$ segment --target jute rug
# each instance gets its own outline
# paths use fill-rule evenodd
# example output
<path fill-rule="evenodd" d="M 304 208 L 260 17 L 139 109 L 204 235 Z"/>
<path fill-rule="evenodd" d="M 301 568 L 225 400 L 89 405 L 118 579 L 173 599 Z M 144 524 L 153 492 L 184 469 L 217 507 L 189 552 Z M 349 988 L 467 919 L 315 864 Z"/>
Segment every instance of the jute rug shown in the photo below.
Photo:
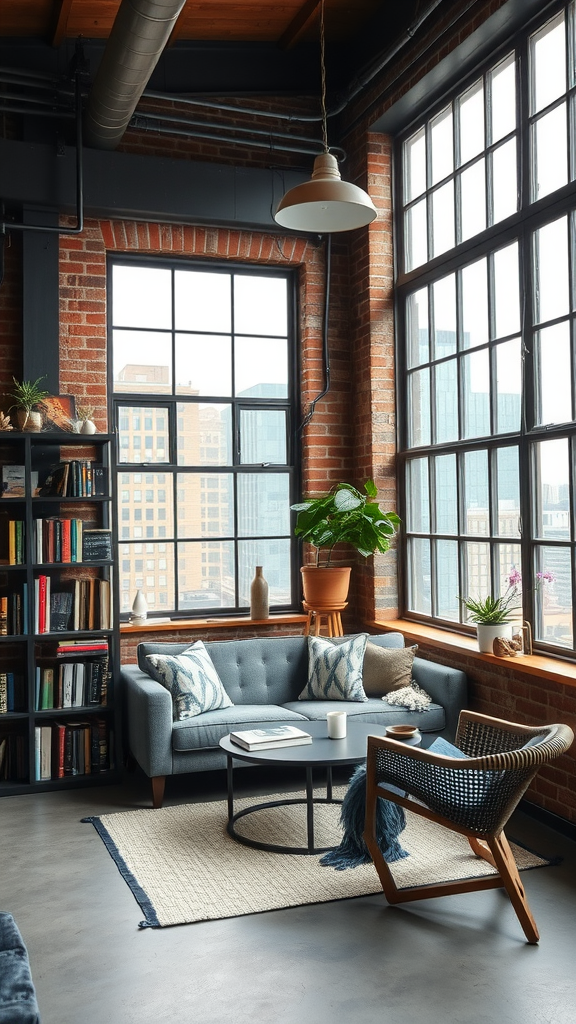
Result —
<path fill-rule="evenodd" d="M 244 846 L 228 836 L 225 800 L 213 802 L 122 812 L 84 819 L 95 826 L 146 917 L 139 927 L 161 927 L 245 915 L 264 911 L 368 895 L 382 891 L 372 863 L 343 872 L 319 865 L 320 856 L 274 854 Z M 391 866 L 399 886 L 491 874 L 494 869 L 472 855 L 466 839 L 407 811 L 407 826 L 400 836 L 401 845 L 410 855 Z M 263 810 L 240 819 L 235 828 L 251 838 L 280 844 L 305 846 L 305 809 L 302 804 Z M 339 822 L 339 805 L 316 805 L 315 810 L 315 842 L 318 847 L 339 845 L 342 832 Z M 511 844 L 520 869 L 544 866 L 551 863 L 518 845 Z M 235 811 L 259 801 L 253 797 L 235 801 Z M 262 802 L 281 798 L 290 794 L 278 794 L 261 798 Z M 334 793 L 343 797 L 344 787 Z"/>

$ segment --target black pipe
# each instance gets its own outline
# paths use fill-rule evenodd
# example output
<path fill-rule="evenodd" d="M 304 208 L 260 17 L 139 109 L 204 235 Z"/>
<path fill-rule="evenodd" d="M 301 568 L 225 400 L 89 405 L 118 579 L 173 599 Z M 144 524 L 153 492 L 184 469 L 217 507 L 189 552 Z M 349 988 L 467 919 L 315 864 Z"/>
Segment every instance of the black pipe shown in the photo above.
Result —
<path fill-rule="evenodd" d="M 144 118 L 138 115 L 135 123 L 130 126 L 142 130 L 163 134 L 184 136 L 190 138 L 200 138 L 213 141 L 233 143 L 234 145 L 278 151 L 318 156 L 323 150 L 322 142 L 318 141 L 317 147 L 289 146 L 282 143 L 277 144 L 271 135 L 266 139 L 239 139 L 232 135 L 222 135 L 213 133 L 182 129 L 157 124 L 147 125 Z"/>

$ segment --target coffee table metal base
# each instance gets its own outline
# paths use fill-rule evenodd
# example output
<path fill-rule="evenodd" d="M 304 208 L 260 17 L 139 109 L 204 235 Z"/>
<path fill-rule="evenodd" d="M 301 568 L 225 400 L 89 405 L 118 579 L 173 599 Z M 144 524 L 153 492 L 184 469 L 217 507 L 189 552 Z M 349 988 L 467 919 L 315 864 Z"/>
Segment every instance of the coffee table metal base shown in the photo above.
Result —
<path fill-rule="evenodd" d="M 332 768 L 327 766 L 327 778 L 326 797 L 314 797 L 313 788 L 313 773 L 311 767 L 306 767 L 306 796 L 302 798 L 289 798 L 252 805 L 234 813 L 233 766 L 233 758 L 228 754 L 227 759 L 228 817 L 227 830 L 230 836 L 244 845 L 270 852 L 303 855 L 314 855 L 324 853 L 334 847 L 314 847 L 314 804 L 341 804 L 343 800 L 333 797 L 332 784 Z M 306 847 L 295 847 L 258 841 L 242 835 L 235 830 L 235 823 L 243 817 L 269 808 L 299 804 L 306 806 L 306 829 L 307 843 Z"/>

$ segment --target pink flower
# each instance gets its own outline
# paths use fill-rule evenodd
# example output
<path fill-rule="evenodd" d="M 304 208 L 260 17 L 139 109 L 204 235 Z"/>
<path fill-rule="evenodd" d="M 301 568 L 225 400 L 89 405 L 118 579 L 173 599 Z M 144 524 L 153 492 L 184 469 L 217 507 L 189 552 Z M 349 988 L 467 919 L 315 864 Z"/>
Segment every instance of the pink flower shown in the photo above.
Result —
<path fill-rule="evenodd" d="M 522 575 L 518 569 L 514 568 L 508 577 L 508 581 L 510 586 L 517 586 L 521 584 L 522 580 Z"/>
<path fill-rule="evenodd" d="M 537 579 L 540 583 L 545 582 L 553 583 L 555 580 L 555 576 L 553 572 L 549 571 L 539 572 L 535 575 Z"/>

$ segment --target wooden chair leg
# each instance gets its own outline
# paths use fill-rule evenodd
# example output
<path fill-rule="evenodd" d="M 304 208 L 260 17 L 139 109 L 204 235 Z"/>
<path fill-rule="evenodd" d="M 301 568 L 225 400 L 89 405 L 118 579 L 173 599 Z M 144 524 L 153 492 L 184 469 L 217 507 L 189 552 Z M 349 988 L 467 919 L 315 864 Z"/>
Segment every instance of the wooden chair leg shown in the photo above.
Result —
<path fill-rule="evenodd" d="M 486 841 L 494 858 L 495 863 L 527 939 L 528 943 L 535 944 L 539 942 L 539 933 L 528 903 L 515 860 L 503 830 L 499 836 L 487 839 Z"/>
<path fill-rule="evenodd" d="M 152 788 L 153 806 L 154 809 L 159 809 L 162 805 L 164 795 L 166 776 L 151 777 Z"/>

